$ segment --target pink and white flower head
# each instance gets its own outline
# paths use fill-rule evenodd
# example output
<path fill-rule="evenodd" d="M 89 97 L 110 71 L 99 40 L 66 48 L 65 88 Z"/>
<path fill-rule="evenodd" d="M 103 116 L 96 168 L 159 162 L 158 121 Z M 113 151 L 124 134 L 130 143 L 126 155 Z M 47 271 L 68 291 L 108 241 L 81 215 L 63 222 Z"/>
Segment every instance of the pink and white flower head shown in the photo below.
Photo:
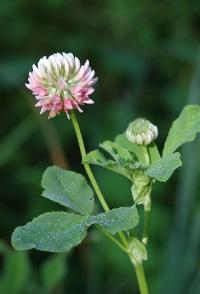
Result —
<path fill-rule="evenodd" d="M 71 53 L 56 53 L 48 57 L 45 56 L 40 59 L 37 66 L 34 63 L 32 72 L 29 72 L 28 82 L 26 86 L 36 97 L 37 102 L 34 106 L 41 107 L 40 115 L 46 111 L 49 111 L 49 119 L 64 111 L 69 119 L 69 112 L 73 109 L 78 109 L 79 112 L 82 112 L 81 105 L 86 104 L 92 104 L 95 102 L 88 97 L 94 92 L 93 86 L 98 78 L 94 78 L 95 72 L 90 68 L 88 59 L 83 66 L 80 64 L 80 60 Z"/>

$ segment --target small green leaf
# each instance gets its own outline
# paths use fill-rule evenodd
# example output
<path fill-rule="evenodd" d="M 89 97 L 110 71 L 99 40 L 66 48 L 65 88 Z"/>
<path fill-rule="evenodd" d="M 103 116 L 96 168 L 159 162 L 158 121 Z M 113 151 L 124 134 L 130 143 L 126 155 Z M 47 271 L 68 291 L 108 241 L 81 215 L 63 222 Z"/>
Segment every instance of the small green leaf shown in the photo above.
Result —
<path fill-rule="evenodd" d="M 88 222 L 88 217 L 65 212 L 52 212 L 43 214 L 35 218 L 30 222 L 23 226 L 16 228 L 12 236 L 12 244 L 15 249 L 20 250 L 26 250 L 34 248 L 39 250 L 53 252 L 62 252 L 70 250 L 73 247 L 77 245 L 85 238 L 86 234 L 87 228 L 90 224 Z"/>
<path fill-rule="evenodd" d="M 129 142 L 125 134 L 119 134 L 115 139 L 116 142 L 121 146 L 125 148 L 136 156 L 137 160 L 138 161 L 144 164 L 146 164 L 146 156 L 144 150 L 145 147 L 141 145 L 139 145 Z M 153 163 L 160 159 L 160 155 L 156 145 L 155 142 L 150 143 L 148 146 L 150 157 L 151 163 Z"/>
<path fill-rule="evenodd" d="M 125 134 L 126 133 L 124 133 L 119 135 L 115 138 L 115 142 L 119 144 L 121 147 L 125 148 L 129 151 L 132 152 L 136 157 L 138 159 L 136 160 L 145 164 L 146 162 L 144 153 L 143 146 L 139 145 L 129 142 Z"/>
<path fill-rule="evenodd" d="M 91 214 L 93 207 L 94 202 L 93 197 L 93 191 L 87 183 L 86 179 L 80 174 L 70 171 L 66 171 L 59 167 L 55 166 L 46 169 L 43 175 L 41 184 L 44 189 L 42 196 L 47 198 L 64 206 L 68 207 L 80 213 L 80 214 L 87 215 Z"/>
<path fill-rule="evenodd" d="M 126 177 L 130 180 L 132 181 L 133 174 L 138 170 L 142 171 L 146 169 L 147 167 L 146 165 L 140 162 L 136 161 L 136 156 L 125 148 L 116 143 L 109 141 L 105 141 L 104 143 L 100 144 L 100 147 L 106 151 L 110 155 L 112 159 L 107 159 L 99 150 L 95 150 L 89 153 L 83 158 L 83 162 L 85 163 L 97 165 L 105 168 L 112 171 L 120 174 Z"/>
<path fill-rule="evenodd" d="M 66 273 L 67 268 L 66 263 L 66 254 L 62 253 L 58 253 L 60 254 L 55 254 L 50 256 L 43 264 L 41 270 L 41 278 L 43 283 L 45 287 L 49 294 L 49 291 L 53 291 L 56 286 L 57 286 L 59 282 L 61 282 L 64 277 Z"/>
<path fill-rule="evenodd" d="M 180 154 L 179 152 L 175 152 L 177 153 L 169 154 L 160 159 L 159 161 L 152 165 L 150 167 L 147 171 L 148 176 L 149 176 L 161 182 L 165 182 L 170 178 L 174 171 L 176 169 L 182 165 L 182 163 L 180 159 Z"/>
<path fill-rule="evenodd" d="M 160 160 L 161 157 L 157 147 L 155 143 L 156 142 L 153 142 L 147 146 L 149 152 L 150 160 L 151 164 L 155 163 Z"/>
<path fill-rule="evenodd" d="M 106 141 L 101 144 L 100 143 L 100 147 L 110 154 L 110 155 L 118 164 L 119 165 L 124 164 L 124 162 L 134 162 L 135 160 L 134 156 L 125 148 L 114 142 L 108 141 Z"/>
<path fill-rule="evenodd" d="M 187 142 L 193 141 L 195 138 L 197 133 L 200 132 L 200 106 L 198 105 L 187 105 L 189 106 L 185 106 L 180 115 L 173 123 L 168 135 L 167 140 L 166 140 L 163 152 L 164 155 L 171 153 L 172 153 L 179 147 L 183 144 Z"/>
<path fill-rule="evenodd" d="M 129 171 L 126 167 L 120 166 L 113 160 L 107 159 L 106 159 L 102 153 L 97 150 L 94 150 L 89 153 L 83 158 L 83 162 L 85 163 L 97 165 L 112 171 L 120 174 L 126 177 L 131 180 L 131 176 Z"/>
<path fill-rule="evenodd" d="M 106 159 L 104 155 L 98 150 L 94 150 L 90 152 L 84 157 L 83 162 L 84 163 L 86 163 L 98 165 L 106 165 L 110 162 L 114 162 L 110 160 L 110 161 Z"/>
<path fill-rule="evenodd" d="M 132 239 L 129 246 L 129 250 L 131 258 L 135 265 L 140 264 L 145 260 L 147 260 L 147 251 L 143 243 L 141 242 L 136 238 L 132 238 Z"/>
<path fill-rule="evenodd" d="M 112 234 L 114 234 L 121 231 L 124 231 L 132 229 L 137 226 L 137 225 L 139 221 L 139 217 L 137 209 L 134 205 L 130 207 L 122 207 L 115 209 L 110 210 L 110 211 L 93 216 L 93 222 L 99 225 Z"/>

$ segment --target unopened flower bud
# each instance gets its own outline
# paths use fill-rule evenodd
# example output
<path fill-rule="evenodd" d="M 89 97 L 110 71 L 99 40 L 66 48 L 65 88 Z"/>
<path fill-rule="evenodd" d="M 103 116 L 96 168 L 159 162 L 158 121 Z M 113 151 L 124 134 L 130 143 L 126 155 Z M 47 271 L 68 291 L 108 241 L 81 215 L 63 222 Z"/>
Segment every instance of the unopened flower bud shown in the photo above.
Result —
<path fill-rule="evenodd" d="M 126 131 L 126 135 L 128 140 L 133 143 L 140 145 L 148 145 L 157 138 L 158 134 L 158 128 L 149 121 L 145 119 L 141 118 L 139 118 L 130 123 Z"/>

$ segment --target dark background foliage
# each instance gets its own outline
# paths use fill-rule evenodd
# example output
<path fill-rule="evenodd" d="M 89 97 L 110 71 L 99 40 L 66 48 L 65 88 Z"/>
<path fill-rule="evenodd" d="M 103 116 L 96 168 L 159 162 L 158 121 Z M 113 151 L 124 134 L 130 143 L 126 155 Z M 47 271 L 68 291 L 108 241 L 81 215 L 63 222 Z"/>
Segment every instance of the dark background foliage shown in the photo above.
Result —
<path fill-rule="evenodd" d="M 72 52 L 84 62 L 88 57 L 99 79 L 94 96 L 95 104 L 84 108 L 84 114 L 78 115 L 88 150 L 96 149 L 100 141 L 113 138 L 125 130 L 129 121 L 139 116 L 147 117 L 159 127 L 158 145 L 161 150 L 172 120 L 175 119 L 185 104 L 200 102 L 200 1 L 167 1 L 125 0 L 45 0 L 41 1 L 9 0 L 0 2 L 0 16 L 1 40 L 0 53 L 1 124 L 0 161 L 1 193 L 0 210 L 1 264 L 0 293 L 84 293 L 88 294 L 101 293 L 137 293 L 137 285 L 132 267 L 126 257 L 97 231 L 92 230 L 84 243 L 67 255 L 55 255 L 33 251 L 26 253 L 17 253 L 10 247 L 10 236 L 15 227 L 24 223 L 43 212 L 62 208 L 41 197 L 40 178 L 47 165 L 56 164 L 82 173 L 79 151 L 70 122 L 63 115 L 47 121 L 47 115 L 39 116 L 38 111 L 34 109 L 34 98 L 24 86 L 32 64 L 37 62 L 40 57 L 57 52 Z M 200 166 L 199 151 L 200 145 L 198 140 L 182 149 L 184 165 L 166 185 L 156 184 L 153 195 L 153 206 L 149 252 L 149 259 L 145 265 L 151 293 L 160 293 L 185 294 L 200 293 L 200 239 L 199 172 Z M 94 168 L 94 172 L 110 206 L 115 207 L 131 203 L 130 187 L 126 180 L 107 171 Z"/>

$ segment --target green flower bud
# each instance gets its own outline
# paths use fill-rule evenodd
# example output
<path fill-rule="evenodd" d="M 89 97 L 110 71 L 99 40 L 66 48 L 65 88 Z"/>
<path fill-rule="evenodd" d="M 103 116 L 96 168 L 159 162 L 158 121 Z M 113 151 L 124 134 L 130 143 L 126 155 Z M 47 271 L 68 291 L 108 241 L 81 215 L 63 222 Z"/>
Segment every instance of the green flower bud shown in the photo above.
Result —
<path fill-rule="evenodd" d="M 128 140 L 133 143 L 140 145 L 148 145 L 157 138 L 158 134 L 158 128 L 149 121 L 145 119 L 141 118 L 139 118 L 130 123 L 126 131 L 126 135 Z"/>

